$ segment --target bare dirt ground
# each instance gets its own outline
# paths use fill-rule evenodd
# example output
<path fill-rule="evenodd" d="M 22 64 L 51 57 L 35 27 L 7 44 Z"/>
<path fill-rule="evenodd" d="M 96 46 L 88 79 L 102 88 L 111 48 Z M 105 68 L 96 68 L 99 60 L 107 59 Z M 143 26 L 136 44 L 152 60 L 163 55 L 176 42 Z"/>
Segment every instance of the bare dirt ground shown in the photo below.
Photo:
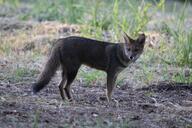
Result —
<path fill-rule="evenodd" d="M 65 127 L 130 127 L 140 128 L 142 127 L 149 128 L 171 128 L 192 127 L 192 92 L 191 94 L 192 89 L 190 85 L 176 84 L 169 84 L 163 83 L 156 85 L 152 85 L 146 88 L 134 90 L 126 84 L 115 90 L 114 97 L 120 104 L 112 103 L 109 105 L 104 97 L 104 93 L 105 89 L 104 85 L 94 85 L 90 87 L 79 85 L 81 83 L 77 83 L 72 88 L 74 102 L 72 103 L 62 101 L 60 97 L 58 88 L 54 81 L 48 87 L 35 96 L 31 94 L 31 85 L 26 83 L 10 84 L 0 83 L 0 123 L 1 128 L 26 127 L 56 127 L 60 128 Z"/>

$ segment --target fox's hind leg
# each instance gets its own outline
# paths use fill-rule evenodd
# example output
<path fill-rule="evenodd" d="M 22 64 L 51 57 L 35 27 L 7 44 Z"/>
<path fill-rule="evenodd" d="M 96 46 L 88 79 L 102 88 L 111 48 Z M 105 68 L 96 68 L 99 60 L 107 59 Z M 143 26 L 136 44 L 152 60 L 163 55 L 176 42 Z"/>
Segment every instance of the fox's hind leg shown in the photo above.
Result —
<path fill-rule="evenodd" d="M 59 86 L 60 94 L 63 100 L 65 100 L 64 89 L 65 85 L 66 87 L 67 81 L 67 80 L 65 72 L 63 71 L 62 75 L 62 79 L 60 83 L 59 82 Z"/>
<path fill-rule="evenodd" d="M 67 83 L 65 87 L 64 88 L 64 89 L 66 96 L 70 102 L 72 99 L 70 89 L 71 84 L 75 78 L 77 74 L 79 67 L 77 68 L 72 69 L 74 70 L 68 71 L 67 72 Z"/>

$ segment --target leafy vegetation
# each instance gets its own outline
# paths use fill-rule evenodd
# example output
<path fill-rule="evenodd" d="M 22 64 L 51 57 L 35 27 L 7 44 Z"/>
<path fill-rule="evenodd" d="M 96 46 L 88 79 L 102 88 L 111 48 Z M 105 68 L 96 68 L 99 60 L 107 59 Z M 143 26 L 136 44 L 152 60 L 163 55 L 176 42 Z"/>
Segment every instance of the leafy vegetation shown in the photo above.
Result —
<path fill-rule="evenodd" d="M 164 32 L 166 32 L 170 35 L 169 36 L 173 37 L 175 43 L 173 48 L 174 58 L 173 63 L 177 63 L 178 65 L 192 67 L 192 29 L 186 29 L 185 25 L 186 23 L 187 12 L 186 8 L 187 4 L 186 1 L 181 11 L 177 17 L 178 17 L 178 20 L 172 20 L 172 24 L 174 24 L 174 28 L 169 26 L 172 26 L 165 23 L 164 24 Z"/>
<path fill-rule="evenodd" d="M 185 68 L 189 68 L 191 74 L 192 62 L 192 30 L 190 27 L 186 28 L 186 23 L 190 16 L 187 9 L 191 6 L 187 0 L 185 2 L 182 6 L 178 6 L 176 2 L 170 6 L 165 0 L 142 0 L 138 1 L 132 0 L 116 0 L 110 1 L 108 0 L 104 1 L 100 0 L 96 1 L 78 0 L 80 1 L 70 0 L 36 0 L 32 1 L 18 0 L 0 0 L 0 6 L 11 6 L 11 8 L 19 8 L 24 2 L 30 10 L 23 13 L 18 13 L 18 17 L 24 20 L 34 20 L 42 22 L 45 21 L 58 21 L 62 23 L 73 24 L 80 26 L 80 31 L 79 35 L 97 39 L 118 42 L 121 38 L 123 30 L 133 37 L 137 37 L 138 33 L 144 32 L 149 36 L 144 55 L 140 59 L 142 69 L 139 72 L 135 71 L 132 75 L 139 79 L 144 83 L 148 84 L 156 79 L 157 75 L 162 78 L 159 80 L 167 80 L 185 82 L 192 82 L 190 78 L 181 77 Z M 40 34 L 47 32 L 46 34 L 52 34 L 53 38 L 56 35 L 58 28 L 56 30 L 50 29 L 46 26 L 35 26 L 32 30 L 11 35 L 9 39 L 3 37 L 0 41 L 2 45 L 0 45 L 0 53 L 9 56 L 14 48 L 17 51 L 20 46 L 25 46 L 25 43 L 29 41 L 31 37 L 27 34 L 31 32 L 34 37 Z M 80 75 L 84 77 L 86 83 L 90 83 L 101 78 L 102 74 L 94 71 L 89 74 L 85 72 L 80 72 Z M 156 46 L 150 46 L 150 34 L 152 30 L 160 34 Z M 154 19 L 157 14 L 166 15 L 167 12 L 171 13 L 168 18 Z M 178 67 L 184 70 L 179 70 L 170 76 L 170 67 Z M 36 54 L 39 49 L 33 49 L 33 55 L 39 55 L 48 49 L 46 45 L 44 49 Z M 151 29 L 149 29 L 151 22 L 155 22 L 156 26 Z M 157 72 L 159 64 L 164 66 L 162 70 Z M 150 66 L 151 64 L 155 65 L 153 71 Z M 125 80 L 120 78 L 118 83 Z M 22 76 L 20 72 L 17 76 Z"/>

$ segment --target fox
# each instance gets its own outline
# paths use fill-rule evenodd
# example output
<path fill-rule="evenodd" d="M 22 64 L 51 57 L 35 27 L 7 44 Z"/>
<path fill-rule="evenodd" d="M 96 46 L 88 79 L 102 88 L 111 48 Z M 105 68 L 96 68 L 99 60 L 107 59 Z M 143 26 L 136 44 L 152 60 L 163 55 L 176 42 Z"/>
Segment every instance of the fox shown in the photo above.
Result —
<path fill-rule="evenodd" d="M 143 53 L 145 42 L 146 37 L 144 33 L 140 34 L 136 40 L 130 37 L 124 32 L 123 36 L 124 42 L 112 43 L 113 42 L 101 41 L 97 40 L 83 37 L 75 36 L 71 36 L 63 38 L 58 39 L 55 44 L 51 51 L 51 53 L 46 63 L 44 68 L 40 74 L 36 82 L 33 84 L 32 89 L 33 93 L 35 94 L 45 87 L 49 83 L 51 79 L 54 75 L 60 66 L 62 71 L 61 74 L 62 78 L 59 84 L 59 89 L 62 100 L 67 100 L 72 101 L 72 98 L 70 89 L 71 85 L 75 78 L 81 65 L 84 65 L 106 72 L 107 76 L 106 93 L 106 98 L 109 103 L 112 99 L 112 92 L 115 86 L 115 84 L 118 74 L 126 68 L 127 68 L 129 64 L 135 62 L 140 56 Z"/>

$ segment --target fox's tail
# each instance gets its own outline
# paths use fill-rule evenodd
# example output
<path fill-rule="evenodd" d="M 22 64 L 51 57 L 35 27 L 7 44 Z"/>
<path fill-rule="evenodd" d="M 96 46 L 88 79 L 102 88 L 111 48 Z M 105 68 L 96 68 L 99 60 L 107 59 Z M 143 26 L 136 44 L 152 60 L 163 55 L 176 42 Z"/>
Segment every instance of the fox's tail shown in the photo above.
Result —
<path fill-rule="evenodd" d="M 38 92 L 46 86 L 54 75 L 57 69 L 60 65 L 60 53 L 58 48 L 57 47 L 53 48 L 53 49 L 49 58 L 43 70 L 39 76 L 37 82 L 33 84 L 32 90 L 33 88 L 33 93 L 37 93 Z"/>

